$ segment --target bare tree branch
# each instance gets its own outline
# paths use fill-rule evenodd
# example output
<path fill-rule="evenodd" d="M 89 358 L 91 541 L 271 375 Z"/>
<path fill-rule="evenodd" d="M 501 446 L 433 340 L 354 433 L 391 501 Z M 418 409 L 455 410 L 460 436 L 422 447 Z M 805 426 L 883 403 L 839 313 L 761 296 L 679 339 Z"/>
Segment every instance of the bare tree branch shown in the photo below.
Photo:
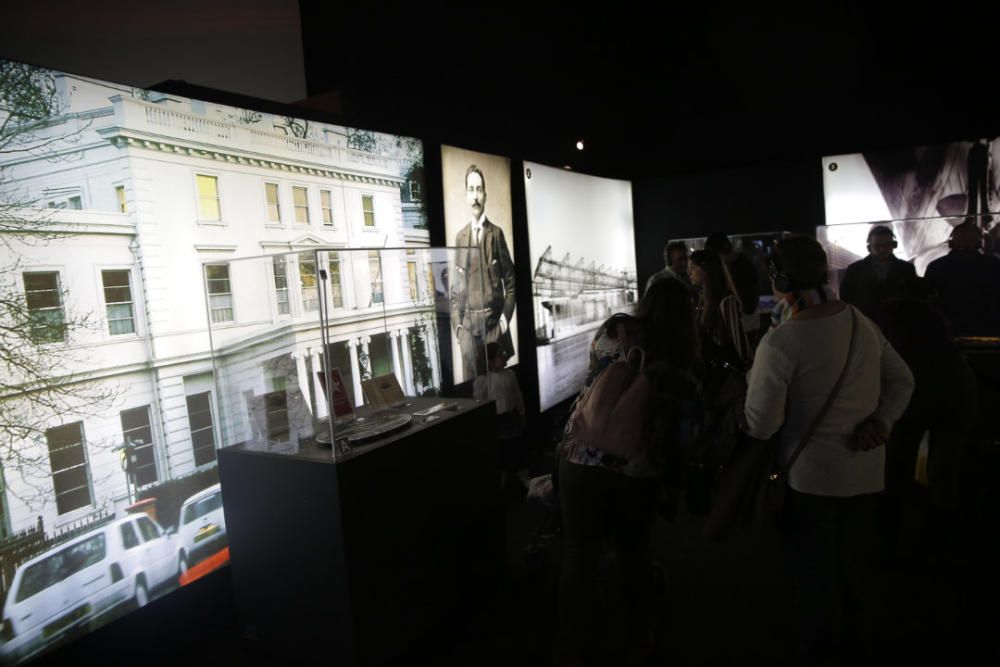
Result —
<path fill-rule="evenodd" d="M 36 512 L 55 501 L 51 479 L 52 469 L 45 433 L 54 425 L 70 423 L 111 409 L 123 394 L 120 388 L 106 381 L 93 380 L 77 370 L 91 365 L 85 348 L 79 345 L 81 336 L 104 324 L 94 313 L 75 313 L 68 306 L 66 287 L 61 287 L 58 317 L 32 309 L 18 280 L 26 266 L 22 253 L 25 247 L 43 245 L 72 234 L 53 229 L 55 212 L 41 207 L 39 198 L 18 189 L 6 166 L 0 163 L 0 463 L 9 482 L 15 475 L 20 483 L 7 485 L 7 490 Z M 31 155 L 48 160 L 64 159 L 59 150 L 78 141 L 89 123 L 71 123 L 72 117 L 62 116 L 63 109 L 52 73 L 41 68 L 0 60 L 0 156 Z M 109 443 L 87 441 L 88 451 L 113 446 Z"/>

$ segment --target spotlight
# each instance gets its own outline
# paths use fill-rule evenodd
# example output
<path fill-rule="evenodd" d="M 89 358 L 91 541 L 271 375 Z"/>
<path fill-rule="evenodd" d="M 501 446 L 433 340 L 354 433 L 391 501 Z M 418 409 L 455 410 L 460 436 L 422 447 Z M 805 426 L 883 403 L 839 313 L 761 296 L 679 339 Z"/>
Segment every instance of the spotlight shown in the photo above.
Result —
<path fill-rule="evenodd" d="M 581 151 L 584 150 L 584 143 L 581 139 L 576 142 L 576 148 Z"/>

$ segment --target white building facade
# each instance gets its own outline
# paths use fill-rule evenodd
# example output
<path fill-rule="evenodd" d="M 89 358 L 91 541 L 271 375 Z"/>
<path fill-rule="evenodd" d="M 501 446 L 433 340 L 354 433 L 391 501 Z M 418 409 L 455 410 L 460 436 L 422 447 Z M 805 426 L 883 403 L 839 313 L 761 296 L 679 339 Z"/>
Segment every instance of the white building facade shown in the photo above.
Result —
<path fill-rule="evenodd" d="M 3 534 L 11 534 L 42 523 L 53 531 L 99 513 L 121 514 L 144 489 L 215 467 L 215 449 L 221 446 L 220 405 L 231 398 L 217 396 L 209 334 L 210 319 L 215 350 L 266 361 L 246 384 L 270 390 L 295 384 L 317 417 L 326 414 L 316 376 L 323 354 L 317 318 L 318 289 L 325 285 L 331 321 L 329 354 L 351 384 L 351 398 L 360 405 L 362 375 L 395 372 L 408 392 L 419 393 L 441 381 L 433 319 L 426 316 L 435 291 L 424 249 L 429 245 L 417 184 L 407 181 L 412 165 L 398 157 L 349 149 L 347 129 L 314 123 L 307 137 L 291 136 L 282 118 L 171 96 L 150 94 L 74 76 L 54 74 L 65 109 L 40 134 L 70 137 L 45 153 L 3 158 L 5 199 L 46 209 L 46 228 L 61 235 L 41 243 L 11 242 L 19 266 L 13 279 L 40 323 L 89 315 L 89 325 L 62 338 L 50 331 L 52 359 L 70 359 L 63 371 L 107 389 L 114 398 L 74 414 L 52 414 L 46 438 L 12 444 L 35 464 L 3 465 Z M 243 272 L 238 258 L 289 252 L 258 273 Z M 400 248 L 386 253 L 349 252 L 325 254 L 319 267 L 310 249 L 319 248 Z M 135 447 L 131 476 L 123 470 L 121 448 L 128 441 Z M 422 374 L 414 370 L 414 351 L 431 367 Z M 25 401 L 24 395 L 8 395 L 0 400 Z"/>

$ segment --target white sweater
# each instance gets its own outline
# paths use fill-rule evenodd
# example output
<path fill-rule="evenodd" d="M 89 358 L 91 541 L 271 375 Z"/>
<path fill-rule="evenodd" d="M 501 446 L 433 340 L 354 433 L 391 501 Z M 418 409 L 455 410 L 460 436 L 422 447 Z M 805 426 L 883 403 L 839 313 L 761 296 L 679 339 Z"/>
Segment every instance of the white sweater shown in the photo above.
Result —
<path fill-rule="evenodd" d="M 874 417 L 891 429 L 907 407 L 914 385 L 912 373 L 875 324 L 851 306 L 839 313 L 824 318 L 786 321 L 766 334 L 760 342 L 749 378 L 745 410 L 750 436 L 763 439 L 770 437 L 784 424 L 780 438 L 782 462 L 786 461 L 826 401 L 843 368 L 851 331 L 851 309 L 856 313 L 858 330 L 851 362 L 837 397 L 793 467 L 788 477 L 789 485 L 798 492 L 824 496 L 845 497 L 878 492 L 884 489 L 885 446 L 865 452 L 852 449 L 855 427 L 869 417 Z"/>

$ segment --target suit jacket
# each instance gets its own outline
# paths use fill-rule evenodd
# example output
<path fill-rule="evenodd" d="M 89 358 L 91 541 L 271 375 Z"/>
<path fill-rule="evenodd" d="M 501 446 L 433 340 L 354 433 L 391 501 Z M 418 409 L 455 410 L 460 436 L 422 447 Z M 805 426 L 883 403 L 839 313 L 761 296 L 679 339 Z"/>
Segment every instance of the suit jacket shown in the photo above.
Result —
<path fill-rule="evenodd" d="M 882 302 L 891 295 L 894 289 L 905 281 L 916 277 L 914 265 L 894 257 L 890 261 L 885 281 L 879 280 L 875 270 L 876 259 L 870 256 L 849 265 L 840 286 L 840 299 L 855 306 L 871 319 L 878 322 Z"/>
<path fill-rule="evenodd" d="M 497 321 L 501 313 L 505 316 L 509 325 L 516 303 L 514 265 L 501 229 L 486 219 L 483 224 L 483 230 L 480 241 L 484 266 L 484 305 L 490 309 L 490 315 Z M 460 247 L 456 250 L 455 275 L 451 276 L 451 315 L 455 325 L 462 324 L 465 320 L 469 286 L 466 281 L 466 271 L 469 265 L 470 253 L 466 248 L 472 244 L 472 224 L 467 224 L 457 233 L 455 245 Z"/>

